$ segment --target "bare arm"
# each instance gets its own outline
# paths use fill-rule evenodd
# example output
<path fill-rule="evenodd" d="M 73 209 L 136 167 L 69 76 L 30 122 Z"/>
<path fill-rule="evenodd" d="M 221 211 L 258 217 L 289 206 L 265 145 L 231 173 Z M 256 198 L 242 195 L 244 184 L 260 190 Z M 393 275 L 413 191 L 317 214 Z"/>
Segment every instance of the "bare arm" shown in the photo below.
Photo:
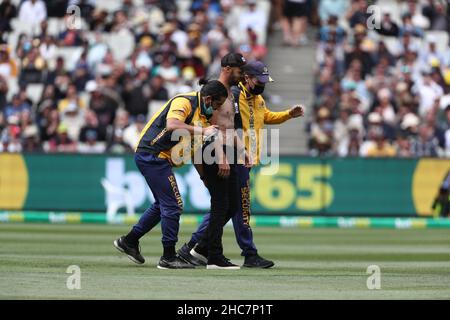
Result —
<path fill-rule="evenodd" d="M 215 142 L 214 140 L 215 156 L 218 167 L 218 171 L 217 173 L 219 177 L 223 178 L 227 178 L 230 174 L 230 167 L 226 154 L 223 149 L 224 144 L 225 146 L 224 139 L 224 135 L 222 131 L 219 131 L 219 133 L 216 137 Z"/>
<path fill-rule="evenodd" d="M 203 128 L 204 127 L 201 127 L 189 125 L 184 122 L 174 118 L 168 118 L 167 120 L 166 127 L 168 131 L 173 131 L 178 129 L 182 129 L 186 130 L 191 134 L 199 134 L 208 135 L 213 133 L 217 130 L 217 126 L 215 125 Z"/>
<path fill-rule="evenodd" d="M 198 173 L 200 178 L 203 182 L 205 185 L 206 186 L 207 186 L 207 182 L 205 178 L 205 176 L 204 169 L 202 164 L 198 164 L 194 163 L 194 167 L 195 167 Z"/>

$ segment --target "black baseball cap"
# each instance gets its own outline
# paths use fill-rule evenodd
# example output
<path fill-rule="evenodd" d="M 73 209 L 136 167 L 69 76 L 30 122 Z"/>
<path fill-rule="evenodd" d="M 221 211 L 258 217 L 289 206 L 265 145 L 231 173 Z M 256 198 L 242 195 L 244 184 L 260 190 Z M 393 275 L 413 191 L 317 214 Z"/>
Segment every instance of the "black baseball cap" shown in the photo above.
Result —
<path fill-rule="evenodd" d="M 249 75 L 256 76 L 259 82 L 263 83 L 272 82 L 274 81 L 270 76 L 267 66 L 262 62 L 260 61 L 249 61 L 251 62 L 247 63 L 243 69 L 244 73 L 248 74 Z"/>
<path fill-rule="evenodd" d="M 243 67 L 247 62 L 243 55 L 239 53 L 227 53 L 221 60 L 221 66 L 224 67 L 228 67 L 226 66 L 233 67 Z"/>

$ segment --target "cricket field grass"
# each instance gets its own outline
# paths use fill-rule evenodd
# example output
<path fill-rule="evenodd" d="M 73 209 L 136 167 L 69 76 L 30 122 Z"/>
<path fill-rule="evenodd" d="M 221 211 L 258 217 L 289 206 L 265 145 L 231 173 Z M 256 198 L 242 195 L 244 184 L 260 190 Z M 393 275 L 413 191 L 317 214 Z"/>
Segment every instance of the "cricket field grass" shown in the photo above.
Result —
<path fill-rule="evenodd" d="M 142 265 L 136 265 L 113 247 L 112 241 L 129 230 L 129 226 L 95 225 L 68 225 L 0 223 L 0 299 L 234 299 L 441 299 L 450 299 L 450 233 L 448 229 L 395 230 L 389 229 L 337 229 L 333 228 L 313 229 L 255 227 L 254 231 L 255 241 L 261 255 L 274 260 L 276 265 L 273 269 L 209 270 L 199 268 L 192 270 L 160 270 L 156 268 L 161 251 L 159 226 L 141 241 L 142 252 L 147 262 Z M 226 228 L 224 235 L 225 255 L 240 265 L 243 261 L 231 228 Z M 66 283 L 71 274 L 66 272 L 70 265 L 80 266 L 81 274 L 80 281 L 81 289 L 68 290 Z M 380 267 L 380 289 L 369 290 L 367 286 L 368 274 L 367 269 L 371 264 Z M 178 248 L 189 239 L 193 227 L 181 226 Z"/>

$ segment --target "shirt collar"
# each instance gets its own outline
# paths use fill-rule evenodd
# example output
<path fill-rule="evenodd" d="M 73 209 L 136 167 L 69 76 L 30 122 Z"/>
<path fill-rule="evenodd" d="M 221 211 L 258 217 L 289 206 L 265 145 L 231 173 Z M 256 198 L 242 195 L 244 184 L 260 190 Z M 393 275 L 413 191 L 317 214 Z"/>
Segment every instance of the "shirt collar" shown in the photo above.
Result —
<path fill-rule="evenodd" d="M 253 97 L 253 96 L 246 88 L 242 82 L 241 81 L 238 85 L 240 89 L 244 92 L 246 98 L 248 99 Z"/>

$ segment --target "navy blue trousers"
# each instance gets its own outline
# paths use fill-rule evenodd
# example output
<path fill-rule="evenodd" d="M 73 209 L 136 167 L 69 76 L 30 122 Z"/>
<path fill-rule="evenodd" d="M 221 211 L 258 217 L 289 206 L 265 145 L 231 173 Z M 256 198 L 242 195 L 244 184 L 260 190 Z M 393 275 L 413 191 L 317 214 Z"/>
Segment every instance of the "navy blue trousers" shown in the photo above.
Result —
<path fill-rule="evenodd" d="M 135 153 L 135 161 L 138 168 L 145 178 L 147 183 L 150 188 L 155 200 L 152 206 L 145 211 L 136 225 L 133 226 L 132 231 L 140 238 L 148 232 L 161 221 L 162 239 L 163 246 L 175 246 L 178 240 L 179 225 L 179 221 L 183 208 L 183 202 L 170 164 L 167 160 L 159 158 L 149 153 L 141 152 Z"/>
<path fill-rule="evenodd" d="M 253 241 L 253 235 L 249 224 L 250 220 L 250 168 L 246 168 L 244 165 L 236 165 L 236 169 L 239 182 L 239 198 L 238 212 L 232 217 L 233 225 L 237 242 L 242 251 L 241 255 L 245 256 L 258 253 L 256 247 Z M 208 225 L 210 218 L 210 213 L 207 213 L 204 217 L 202 223 L 192 235 L 191 241 L 198 243 L 203 237 Z"/>

